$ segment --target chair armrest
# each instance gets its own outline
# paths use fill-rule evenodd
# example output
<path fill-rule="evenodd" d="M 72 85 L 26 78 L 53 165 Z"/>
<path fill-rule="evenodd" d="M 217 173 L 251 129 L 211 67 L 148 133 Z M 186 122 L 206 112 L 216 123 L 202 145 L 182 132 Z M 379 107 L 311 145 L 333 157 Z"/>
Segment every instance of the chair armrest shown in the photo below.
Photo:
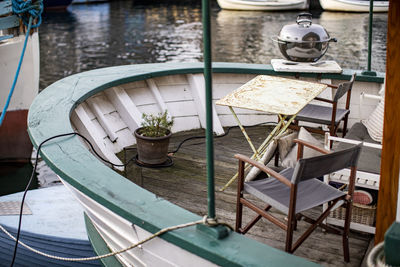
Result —
<path fill-rule="evenodd" d="M 315 97 L 314 100 L 316 100 L 329 103 L 331 104 L 335 103 L 335 101 L 324 98 L 319 97 Z"/>
<path fill-rule="evenodd" d="M 306 141 L 299 139 L 294 139 L 294 142 L 302 146 L 306 146 L 319 152 L 323 154 L 329 154 L 330 152 L 331 151 L 321 148 L 320 148 Z"/>
<path fill-rule="evenodd" d="M 261 163 L 241 154 L 235 154 L 235 156 L 233 156 L 241 161 L 246 162 L 248 162 L 247 163 L 256 167 L 260 169 L 260 170 L 273 177 L 284 184 L 290 187 L 292 186 L 292 183 L 283 176 L 280 174 L 269 168 Z"/>

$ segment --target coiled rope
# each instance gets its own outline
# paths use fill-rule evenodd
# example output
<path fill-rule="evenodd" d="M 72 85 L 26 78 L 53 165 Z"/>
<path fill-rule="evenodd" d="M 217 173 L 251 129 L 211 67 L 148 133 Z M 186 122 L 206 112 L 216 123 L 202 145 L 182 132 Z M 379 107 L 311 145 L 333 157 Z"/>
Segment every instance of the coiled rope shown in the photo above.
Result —
<path fill-rule="evenodd" d="M 36 28 L 40 26 L 42 20 L 41 15 L 43 11 L 43 0 L 36 0 L 34 3 L 30 0 L 26 1 L 20 0 L 13 0 L 12 3 L 13 13 L 17 14 L 21 19 L 26 27 L 27 25 L 27 30 L 22 51 L 13 83 L 8 96 L 4 107 L 0 117 L 0 127 L 2 124 L 4 119 L 14 91 L 18 78 L 22 64 L 24 56 L 29 35 L 32 28 Z M 34 25 L 33 23 L 33 19 L 38 19 Z"/>
<path fill-rule="evenodd" d="M 33 248 L 18 240 L 18 243 L 29 250 L 40 255 L 50 258 L 63 261 L 69 261 L 73 262 L 82 261 L 86 261 L 97 260 L 123 253 L 127 251 L 143 244 L 167 232 L 192 226 L 199 224 L 204 224 L 210 226 L 224 225 L 233 230 L 229 224 L 221 222 L 218 222 L 218 220 L 213 218 L 209 218 L 205 215 L 202 220 L 187 223 L 165 228 L 159 231 L 143 240 L 128 247 L 117 251 L 97 256 L 92 257 L 80 258 L 72 258 L 62 257 L 51 255 Z M 16 241 L 17 239 L 12 235 L 0 224 L 0 229 L 13 240 Z"/>
<path fill-rule="evenodd" d="M 41 15 L 43 11 L 43 0 L 38 0 L 34 1 L 30 0 L 25 1 L 23 0 L 12 0 L 12 3 L 13 13 L 19 16 L 23 22 L 26 27 L 30 24 L 30 19 L 37 19 L 36 23 L 35 24 L 30 27 L 32 28 L 36 28 L 40 26 L 42 21 Z"/>

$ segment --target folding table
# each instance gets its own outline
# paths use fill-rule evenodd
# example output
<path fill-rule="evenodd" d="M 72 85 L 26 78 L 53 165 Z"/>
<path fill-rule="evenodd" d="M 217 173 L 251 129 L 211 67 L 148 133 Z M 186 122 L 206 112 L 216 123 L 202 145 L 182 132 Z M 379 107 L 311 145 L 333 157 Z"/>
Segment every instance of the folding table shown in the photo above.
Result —
<path fill-rule="evenodd" d="M 285 132 L 289 125 L 295 118 L 298 112 L 317 96 L 327 88 L 327 85 L 314 82 L 310 82 L 266 75 L 259 75 L 215 103 L 218 105 L 228 106 L 250 146 L 253 152 L 252 159 L 260 160 L 263 154 L 271 141 Z M 240 108 L 254 110 L 269 113 L 277 114 L 279 119 L 278 123 L 257 150 L 240 121 L 233 108 Z M 237 173 L 221 190 L 225 190 L 237 177 Z"/>

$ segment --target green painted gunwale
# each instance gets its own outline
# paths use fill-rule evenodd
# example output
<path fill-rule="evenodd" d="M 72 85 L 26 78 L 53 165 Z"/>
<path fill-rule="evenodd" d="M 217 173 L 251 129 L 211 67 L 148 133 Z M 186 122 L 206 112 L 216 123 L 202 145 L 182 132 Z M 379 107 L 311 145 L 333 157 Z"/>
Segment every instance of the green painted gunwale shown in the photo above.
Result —
<path fill-rule="evenodd" d="M 192 221 L 199 220 L 199 216 L 189 212 L 137 186 L 115 172 L 95 158 L 82 144 L 77 136 L 61 138 L 51 141 L 42 147 L 41 156 L 52 169 L 62 178 L 80 191 L 129 221 L 153 233 L 163 228 Z M 36 97 L 30 108 L 28 118 L 28 131 L 32 142 L 36 148 L 44 140 L 55 135 L 73 132 L 69 116 L 76 106 L 91 96 L 108 88 L 127 83 L 167 75 L 195 73 L 203 73 L 203 63 L 160 63 L 122 66 L 99 69 L 76 74 L 60 80 L 49 86 Z M 235 233 L 230 234 L 226 239 L 216 240 L 200 232 L 194 227 L 168 232 L 162 236 L 163 239 L 222 266 L 314 266 L 315 264 L 260 243 Z M 275 73 L 270 65 L 231 63 L 213 63 L 213 73 L 240 73 L 257 74 L 288 75 L 288 73 Z M 353 71 L 344 69 L 343 74 L 323 74 L 318 77 L 344 80 L 349 79 Z M 357 80 L 383 83 L 383 74 L 379 73 L 377 77 L 357 76 Z M 303 77 L 317 76 L 315 74 L 299 74 Z"/>

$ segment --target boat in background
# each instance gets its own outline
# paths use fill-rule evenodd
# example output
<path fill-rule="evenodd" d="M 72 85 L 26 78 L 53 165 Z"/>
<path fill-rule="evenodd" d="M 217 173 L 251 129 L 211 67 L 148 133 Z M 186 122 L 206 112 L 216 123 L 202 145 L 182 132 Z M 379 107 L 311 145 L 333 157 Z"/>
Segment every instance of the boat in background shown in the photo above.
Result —
<path fill-rule="evenodd" d="M 30 108 L 28 122 L 31 139 L 36 148 L 43 140 L 56 135 L 77 131 L 89 139 L 98 153 L 116 165 L 123 162 L 114 154 L 137 142 L 132 134 L 141 124 L 142 113 L 155 114 L 166 109 L 175 121 L 172 132 L 177 132 L 206 127 L 204 100 L 203 63 L 162 63 L 112 67 L 85 72 L 67 77 L 51 85 L 39 94 Z M 96 231 L 88 231 L 94 250 L 117 251 L 136 243 L 167 227 L 200 220 L 201 217 L 175 205 L 140 187 L 119 174 L 101 162 L 89 150 L 78 136 L 63 138 L 43 146 L 41 151 L 43 158 L 81 202 L 88 217 L 86 226 Z M 213 266 L 218 265 L 265 266 L 267 261 L 270 266 L 314 266 L 311 262 L 275 249 L 239 234 L 230 231 L 225 238 L 218 238 L 219 234 L 205 227 L 190 227 L 176 231 L 169 232 L 143 245 L 115 256 L 123 265 L 148 266 Z M 214 101 L 244 84 L 259 74 L 276 75 L 285 75 L 274 71 L 271 65 L 227 63 L 213 63 Z M 372 78 L 358 73 L 357 80 L 353 87 L 353 94 L 358 94 L 362 91 L 374 94 L 380 91 L 384 80 L 384 74 L 380 73 Z M 214 114 L 213 120 L 214 130 L 217 134 L 224 134 L 224 127 L 236 125 L 235 118 L 226 106 L 213 106 Z M 276 115 L 246 110 L 238 110 L 237 114 L 243 125 L 252 125 L 270 120 L 275 121 Z M 325 83 L 329 79 L 335 84 L 349 79 L 354 71 L 344 70 L 342 74 L 322 74 Z M 299 77 L 305 78 L 310 81 L 319 81 L 321 74 L 298 73 Z M 359 110 L 359 102 L 355 96 L 351 109 Z M 361 119 L 356 114 L 352 114 L 349 125 Z M 285 73 L 286 77 L 294 77 L 295 73 Z M 360 107 L 364 109 L 374 108 L 372 105 Z"/>
<path fill-rule="evenodd" d="M 284 10 L 303 10 L 308 9 L 309 5 L 309 0 L 217 0 L 218 4 L 222 9 L 237 10 L 265 11 Z"/>
<path fill-rule="evenodd" d="M 38 94 L 39 86 L 39 40 L 38 31 L 34 29 L 28 39 L 27 45 L 18 80 L 6 115 L 0 129 L 0 195 L 8 194 L 24 190 L 32 170 L 32 166 L 30 160 L 32 152 L 32 145 L 29 139 L 27 131 L 27 118 L 28 110 L 34 98 Z M 1 1 L 0 10 L 0 29 L 0 95 L 0 112 L 2 112 L 7 100 L 19 62 L 25 38 L 24 26 L 20 26 L 20 21 L 18 17 L 12 14 L 11 0 Z"/>
<path fill-rule="evenodd" d="M 44 9 L 47 10 L 64 10 L 71 4 L 73 0 L 43 0 L 44 5 Z"/>
<path fill-rule="evenodd" d="M 369 12 L 370 8 L 370 0 L 319 0 L 321 6 L 324 10 L 331 11 L 336 11 L 357 12 Z M 376 12 L 388 12 L 389 5 L 389 1 L 378 0 L 374 0 L 373 3 L 373 11 Z"/>
<path fill-rule="evenodd" d="M 108 2 L 110 0 L 72 0 L 72 4 L 95 4 Z"/>
<path fill-rule="evenodd" d="M 33 248 L 55 255 L 62 257 L 87 257 L 96 256 L 87 236 L 83 214 L 83 209 L 73 196 L 69 190 L 62 185 L 28 191 L 29 196 L 24 203 L 24 216 L 21 231 L 21 240 Z M 0 224 L 10 233 L 16 237 L 21 201 L 24 192 L 20 192 L 0 197 Z M 17 266 L 101 266 L 99 261 L 76 262 L 66 261 L 60 261 L 37 254 L 22 246 L 19 246 L 15 264 Z M 0 231 L 0 258 L 1 266 L 9 266 L 13 255 L 14 241 L 9 238 L 3 231 Z"/>

